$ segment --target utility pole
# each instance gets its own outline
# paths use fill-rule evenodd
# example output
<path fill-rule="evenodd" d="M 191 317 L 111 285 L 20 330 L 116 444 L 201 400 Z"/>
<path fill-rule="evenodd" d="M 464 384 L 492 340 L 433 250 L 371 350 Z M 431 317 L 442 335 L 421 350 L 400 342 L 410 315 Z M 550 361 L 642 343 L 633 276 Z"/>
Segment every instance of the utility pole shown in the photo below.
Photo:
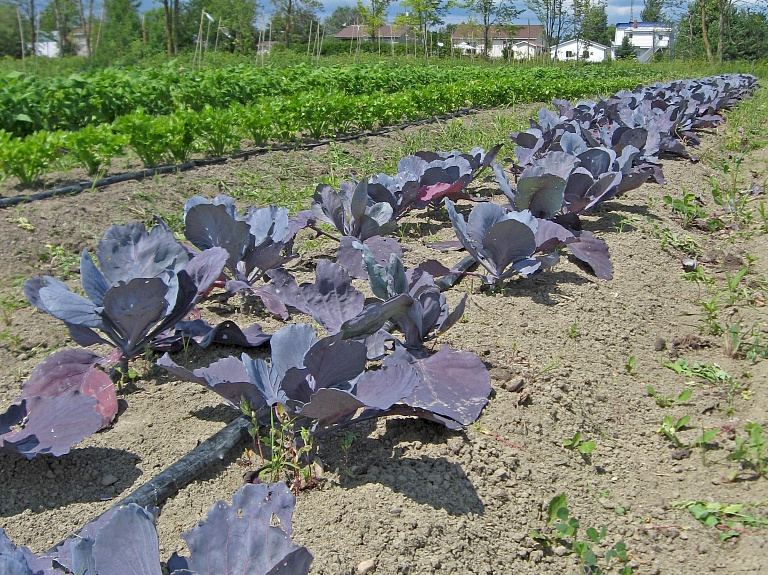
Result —
<path fill-rule="evenodd" d="M 18 6 L 16 9 L 19 28 L 21 46 L 22 62 L 26 61 L 25 60 L 25 48 L 24 43 L 23 30 L 19 11 Z"/>

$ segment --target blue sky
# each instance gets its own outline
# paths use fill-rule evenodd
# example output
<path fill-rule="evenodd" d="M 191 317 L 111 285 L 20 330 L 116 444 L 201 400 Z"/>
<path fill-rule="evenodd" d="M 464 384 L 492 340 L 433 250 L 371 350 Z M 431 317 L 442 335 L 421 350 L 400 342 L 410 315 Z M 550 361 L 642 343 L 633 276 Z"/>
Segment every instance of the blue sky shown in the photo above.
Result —
<path fill-rule="evenodd" d="M 629 22 L 631 0 L 610 0 L 608 4 L 608 23 Z M 320 14 L 323 18 L 329 15 L 339 6 L 354 6 L 357 1 L 345 0 L 327 0 L 324 4 L 324 8 Z M 448 23 L 459 23 L 467 19 L 466 12 L 455 7 L 444 19 Z M 532 23 L 536 23 L 537 19 L 534 14 L 527 10 L 520 15 L 517 22 L 525 24 L 529 18 Z M 160 2 L 149 0 L 142 0 L 141 11 L 161 6 Z M 394 1 L 389 11 L 390 18 L 404 10 Z M 635 0 L 635 14 L 638 18 L 643 6 L 643 0 Z M 268 15 L 272 6 L 268 1 L 263 3 Z M 520 1 L 515 3 L 520 8 L 524 8 L 524 2 Z"/>

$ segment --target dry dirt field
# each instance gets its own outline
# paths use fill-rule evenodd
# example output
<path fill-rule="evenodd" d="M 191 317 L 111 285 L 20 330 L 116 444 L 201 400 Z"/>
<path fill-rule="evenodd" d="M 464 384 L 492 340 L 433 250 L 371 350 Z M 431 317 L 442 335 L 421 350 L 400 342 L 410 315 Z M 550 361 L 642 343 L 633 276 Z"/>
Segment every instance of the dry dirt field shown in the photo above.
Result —
<path fill-rule="evenodd" d="M 451 305 L 469 292 L 465 318 L 440 339 L 478 354 L 490 369 L 493 393 L 476 426 L 455 433 L 425 421 L 397 418 L 352 427 L 355 437 L 346 462 L 338 434 L 322 438 L 317 449 L 324 468 L 320 487 L 300 493 L 294 516 L 294 540 L 314 553 L 313 574 L 354 574 L 362 561 L 375 560 L 375 573 L 571 574 L 580 572 L 578 558 L 562 545 L 543 546 L 529 535 L 532 530 L 546 532 L 547 506 L 554 495 L 565 493 L 571 516 L 579 519 L 581 540 L 587 527 L 606 527 L 606 536 L 596 549 L 605 573 L 618 573 L 623 566 L 614 560 L 607 569 L 601 555 L 618 541 L 625 541 L 632 572 L 641 574 L 718 573 L 768 573 L 768 479 L 728 458 L 750 420 L 768 428 L 768 360 L 746 358 L 748 350 L 768 352 L 768 317 L 763 306 L 768 289 L 768 234 L 756 208 L 768 199 L 763 191 L 746 202 L 753 220 L 712 233 L 693 227 L 685 230 L 662 196 L 682 197 L 683 188 L 700 198 L 708 214 L 714 212 L 711 177 L 729 186 L 721 162 L 735 164 L 720 148 L 718 131 L 703 136 L 699 163 L 665 159 L 666 187 L 648 183 L 583 218 L 585 226 L 608 243 L 614 265 L 614 279 L 602 282 L 568 256 L 537 277 L 507 282 L 502 292 L 480 292 L 467 277 L 446 294 Z M 535 106 L 475 114 L 468 118 L 306 152 L 272 153 L 222 165 L 36 202 L 0 212 L 0 312 L 0 412 L 18 395 L 23 381 L 46 354 L 70 343 L 62 323 L 23 305 L 22 284 L 30 275 L 50 274 L 79 286 L 77 253 L 93 249 L 108 225 L 162 216 L 178 230 L 185 199 L 196 194 L 231 193 L 240 205 L 282 201 L 296 207 L 306 203 L 316 182 L 381 169 L 422 146 L 443 150 L 476 134 L 481 145 L 519 126 Z M 41 552 L 74 532 L 239 415 L 198 385 L 178 381 L 142 358 L 135 366 L 141 377 L 120 395 L 120 412 L 112 428 L 91 436 L 62 458 L 0 455 L 0 524 L 13 541 Z M 162 558 L 185 547 L 178 533 L 191 529 L 217 499 L 227 500 L 242 485 L 244 444 L 164 504 L 158 523 Z M 409 266 L 431 257 L 451 266 L 463 255 L 433 251 L 427 241 L 454 239 L 447 217 L 415 214 L 401 233 Z M 268 333 L 281 325 L 258 309 L 208 302 L 202 310 L 204 317 L 230 319 L 243 326 L 258 321 Z M 765 185 L 768 153 L 763 149 L 747 153 L 734 182 L 740 190 Z M 333 244 L 305 233 L 291 271 L 309 274 L 318 258 L 333 256 Z M 692 501 L 745 505 L 738 516 L 713 515 L 720 525 L 707 527 L 683 506 Z M 241 350 L 221 346 L 175 354 L 173 361 L 196 368 Z M 663 366 L 679 359 L 722 368 L 729 376 L 713 382 Z M 665 415 L 690 416 L 689 427 L 676 434 L 684 449 L 657 432 Z M 562 445 L 578 431 L 597 448 L 587 456 Z M 707 282 L 684 279 L 683 258 L 697 257 Z M 724 328 L 740 325 L 740 346 L 728 348 L 714 321 Z M 650 384 L 660 396 L 675 398 L 690 388 L 691 398 L 662 408 L 646 389 Z M 717 309 L 709 322 L 700 303 L 716 298 Z M 696 447 L 696 438 L 709 429 L 718 431 L 712 440 Z M 732 290 L 727 281 L 745 266 L 749 270 Z M 3 195 L 18 194 L 11 181 L 3 183 Z M 308 321 L 297 313 L 291 321 Z"/>

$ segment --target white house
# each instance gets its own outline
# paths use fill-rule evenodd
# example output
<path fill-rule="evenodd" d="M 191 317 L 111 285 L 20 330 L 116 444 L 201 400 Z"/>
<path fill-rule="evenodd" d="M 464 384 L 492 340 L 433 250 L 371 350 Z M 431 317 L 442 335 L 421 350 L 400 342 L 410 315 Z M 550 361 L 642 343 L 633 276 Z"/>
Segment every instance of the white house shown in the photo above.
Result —
<path fill-rule="evenodd" d="M 629 37 L 630 43 L 634 48 L 639 62 L 648 62 L 656 52 L 669 48 L 672 29 L 668 24 L 657 22 L 635 22 L 617 24 L 614 40 L 612 44 L 612 53 L 614 58 L 617 50 L 621 45 L 625 36 Z"/>
<path fill-rule="evenodd" d="M 45 57 L 54 58 L 59 56 L 59 49 L 58 32 L 54 31 L 49 34 L 42 32 L 38 32 L 38 41 L 34 42 L 34 51 L 35 55 Z"/>
<path fill-rule="evenodd" d="M 512 49 L 515 59 L 531 59 L 541 54 L 544 47 L 541 43 L 535 40 L 521 40 L 523 41 L 518 41 L 512 44 Z"/>
<path fill-rule="evenodd" d="M 542 27 L 538 24 L 518 24 L 507 27 L 494 25 L 490 26 L 488 35 L 490 47 L 489 56 L 493 58 L 504 58 L 504 48 L 512 48 L 515 58 L 531 58 L 541 53 L 542 46 L 541 41 Z M 454 31 L 451 37 L 453 48 L 465 54 L 472 52 L 479 53 L 484 52 L 484 31 L 483 26 L 461 23 Z"/>
<path fill-rule="evenodd" d="M 552 59 L 559 61 L 571 61 L 600 62 L 604 61 L 612 49 L 596 42 L 582 39 L 572 39 L 560 43 L 550 49 Z"/>

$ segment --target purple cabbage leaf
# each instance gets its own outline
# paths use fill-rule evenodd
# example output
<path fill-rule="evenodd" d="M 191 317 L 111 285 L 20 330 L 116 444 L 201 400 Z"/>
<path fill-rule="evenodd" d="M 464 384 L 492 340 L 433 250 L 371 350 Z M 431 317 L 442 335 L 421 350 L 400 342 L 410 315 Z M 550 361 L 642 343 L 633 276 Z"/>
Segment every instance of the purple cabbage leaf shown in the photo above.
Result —
<path fill-rule="evenodd" d="M 312 222 L 314 218 L 301 213 L 290 220 L 287 209 L 271 206 L 260 208 L 248 207 L 243 215 L 239 215 L 231 196 L 219 195 L 210 202 L 198 196 L 192 198 L 185 203 L 185 236 L 197 249 L 206 250 L 215 247 L 222 248 L 227 251 L 226 268 L 232 278 L 224 283 L 228 293 L 248 291 L 261 298 L 268 310 L 275 315 L 286 318 L 286 310 L 254 286 L 270 270 L 277 269 L 298 255 L 293 252 L 293 242 L 298 231 Z"/>
<path fill-rule="evenodd" d="M 538 271 L 542 263 L 533 257 L 537 249 L 535 237 L 538 221 L 528 210 L 517 212 L 508 212 L 501 207 L 491 203 L 478 204 L 471 212 L 468 223 L 456 210 L 450 199 L 446 198 L 445 205 L 456 235 L 466 250 L 488 271 L 489 275 L 481 276 L 486 284 L 497 285 L 517 273 L 527 277 Z"/>
<path fill-rule="evenodd" d="M 233 495 L 231 505 L 218 500 L 200 524 L 190 531 L 182 534 L 190 553 L 189 557 L 171 556 L 167 563 L 171 575 L 307 575 L 313 558 L 309 550 L 290 541 L 291 521 L 295 499 L 283 482 L 273 484 L 245 485 Z M 25 547 L 16 547 L 0 528 L 0 573 L 11 575 L 54 575 L 66 572 L 81 575 L 162 575 L 155 514 L 133 504 L 111 509 L 60 545 L 56 550 L 36 556 Z M 279 526 L 273 524 L 273 517 L 277 518 Z"/>
<path fill-rule="evenodd" d="M 113 381 L 99 367 L 107 364 L 108 360 L 83 349 L 69 348 L 53 353 L 37 366 L 22 387 L 22 395 L 10 405 L 6 412 L 0 415 L 0 451 L 18 453 L 30 459 L 39 454 L 49 453 L 56 457 L 66 454 L 76 444 L 86 437 L 110 425 L 118 410 L 117 398 Z"/>
<path fill-rule="evenodd" d="M 448 330 L 463 316 L 467 297 L 466 293 L 455 309 L 451 311 L 444 296 L 434 282 L 433 276 L 420 267 L 406 271 L 400 259 L 393 255 L 385 267 L 381 265 L 373 258 L 371 253 L 364 249 L 364 259 L 368 268 L 371 288 L 376 296 L 382 298 L 391 298 L 400 295 L 408 295 L 413 303 L 403 311 L 392 316 L 392 320 L 401 330 L 405 339 L 403 344 L 407 349 L 423 350 L 425 342 L 431 340 Z"/>
<path fill-rule="evenodd" d="M 200 253 L 190 260 L 168 230 L 157 225 L 148 234 L 141 223 L 124 226 L 111 226 L 97 248 L 97 256 L 101 269 L 96 266 L 88 253 L 84 250 L 81 257 L 81 281 L 86 297 L 73 293 L 64 283 L 49 276 L 27 280 L 24 286 L 25 296 L 33 306 L 52 315 L 66 324 L 73 339 L 81 345 L 88 346 L 99 343 L 112 344 L 120 350 L 125 361 L 143 352 L 146 347 L 185 317 L 221 274 L 227 253 L 221 248 L 213 248 Z"/>

